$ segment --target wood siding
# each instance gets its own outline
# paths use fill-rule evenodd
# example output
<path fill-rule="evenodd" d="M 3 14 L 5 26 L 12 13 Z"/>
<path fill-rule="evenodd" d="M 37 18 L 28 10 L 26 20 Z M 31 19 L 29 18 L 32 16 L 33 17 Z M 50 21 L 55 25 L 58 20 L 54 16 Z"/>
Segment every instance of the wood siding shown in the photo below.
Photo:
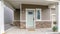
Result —
<path fill-rule="evenodd" d="M 26 4 L 22 4 L 22 11 L 20 11 L 20 28 L 22 29 L 26 29 L 26 10 L 24 9 L 28 8 L 32 9 L 31 8 L 33 9 L 40 8 L 42 9 L 42 20 L 50 20 L 50 12 L 48 6 L 38 5 Z M 35 25 L 37 29 L 38 28 L 50 28 L 51 26 L 51 21 L 47 22 L 49 21 L 43 21 L 45 22 L 41 21 L 36 21 L 35 23 L 37 24 Z M 35 11 L 35 13 L 36 13 L 36 12 Z M 36 17 L 36 16 L 35 15 L 35 17 Z M 21 22 L 21 20 L 22 20 L 22 21 Z"/>

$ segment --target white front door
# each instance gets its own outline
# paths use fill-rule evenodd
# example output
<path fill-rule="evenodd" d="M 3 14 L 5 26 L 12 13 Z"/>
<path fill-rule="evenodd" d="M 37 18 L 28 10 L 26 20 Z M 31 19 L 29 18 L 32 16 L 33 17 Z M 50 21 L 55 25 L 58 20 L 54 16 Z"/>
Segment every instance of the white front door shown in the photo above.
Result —
<path fill-rule="evenodd" d="M 36 10 L 32 9 L 26 9 L 26 28 L 34 28 L 34 11 Z"/>

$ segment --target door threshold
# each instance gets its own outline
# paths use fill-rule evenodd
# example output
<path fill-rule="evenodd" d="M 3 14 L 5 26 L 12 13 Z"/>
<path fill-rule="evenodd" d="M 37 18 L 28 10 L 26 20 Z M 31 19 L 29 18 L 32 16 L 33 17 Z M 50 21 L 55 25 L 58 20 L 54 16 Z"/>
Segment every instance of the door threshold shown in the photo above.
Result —
<path fill-rule="evenodd" d="M 29 28 L 26 30 L 31 31 L 35 31 L 35 28 Z"/>

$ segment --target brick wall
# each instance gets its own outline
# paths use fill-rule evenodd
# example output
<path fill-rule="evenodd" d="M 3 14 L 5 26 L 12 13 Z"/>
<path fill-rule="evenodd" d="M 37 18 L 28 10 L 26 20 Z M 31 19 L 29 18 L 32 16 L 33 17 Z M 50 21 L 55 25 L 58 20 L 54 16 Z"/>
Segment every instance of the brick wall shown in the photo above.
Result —
<path fill-rule="evenodd" d="M 43 21 L 45 22 L 41 21 L 36 21 L 36 29 L 43 28 L 51 28 L 51 23 L 53 22 L 49 21 Z M 26 22 L 20 22 L 20 28 L 22 29 L 26 29 Z"/>
<path fill-rule="evenodd" d="M 26 22 L 20 22 L 20 28 L 22 29 L 26 29 Z"/>
<path fill-rule="evenodd" d="M 36 21 L 36 28 L 51 28 L 51 22 L 45 21 L 44 22 Z"/>

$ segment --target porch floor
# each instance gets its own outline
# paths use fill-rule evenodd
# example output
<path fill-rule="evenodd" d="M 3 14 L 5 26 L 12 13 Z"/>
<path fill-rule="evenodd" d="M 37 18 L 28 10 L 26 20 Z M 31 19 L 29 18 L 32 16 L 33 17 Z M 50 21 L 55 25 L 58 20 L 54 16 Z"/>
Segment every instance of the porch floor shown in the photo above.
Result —
<path fill-rule="evenodd" d="M 29 31 L 26 29 L 20 29 L 16 27 L 13 27 L 11 28 L 4 33 L 9 34 L 52 34 L 52 30 L 50 29 L 44 29 L 40 28 L 42 29 L 37 29 L 34 31 Z M 55 33 L 54 32 L 54 34 L 55 34 Z M 57 34 L 58 34 L 58 33 L 57 32 Z"/>

